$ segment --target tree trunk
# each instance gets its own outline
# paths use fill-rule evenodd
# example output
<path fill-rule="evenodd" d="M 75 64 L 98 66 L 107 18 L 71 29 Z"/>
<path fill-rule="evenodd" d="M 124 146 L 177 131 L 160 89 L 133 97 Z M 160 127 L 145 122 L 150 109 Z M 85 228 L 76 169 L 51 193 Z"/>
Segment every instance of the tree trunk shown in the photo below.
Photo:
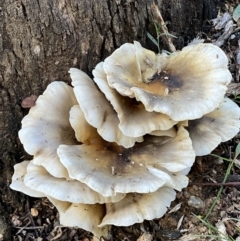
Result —
<path fill-rule="evenodd" d="M 178 50 L 196 36 L 197 32 L 208 31 L 208 26 L 206 20 L 216 17 L 222 0 L 137 0 L 104 0 L 100 1 L 90 0 L 86 1 L 74 0 L 69 1 L 65 0 L 2 0 L 0 8 L 0 117 L 0 165 L 2 172 L 0 176 L 0 192 L 1 196 L 0 205 L 0 234 L 4 234 L 5 240 L 12 240 L 11 235 L 10 215 L 17 209 L 22 207 L 25 196 L 9 189 L 14 164 L 30 158 L 24 151 L 18 138 L 18 132 L 21 127 L 21 120 L 28 111 L 21 107 L 21 101 L 25 98 L 32 95 L 40 95 L 49 83 L 56 80 L 70 82 L 68 71 L 70 67 L 77 67 L 90 74 L 96 64 L 112 53 L 119 46 L 127 42 L 140 41 L 143 46 L 156 50 L 157 49 L 146 35 L 147 31 L 156 36 L 153 21 L 152 5 L 155 4 L 160 10 L 170 32 L 179 38 L 173 41 Z M 166 45 L 162 47 L 167 49 Z"/>

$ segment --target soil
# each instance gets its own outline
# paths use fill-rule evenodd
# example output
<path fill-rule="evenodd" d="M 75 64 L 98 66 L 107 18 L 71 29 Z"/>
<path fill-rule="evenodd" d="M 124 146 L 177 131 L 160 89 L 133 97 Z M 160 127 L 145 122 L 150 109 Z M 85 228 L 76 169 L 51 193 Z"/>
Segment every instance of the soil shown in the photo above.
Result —
<path fill-rule="evenodd" d="M 120 241 L 124 240 L 128 241 L 173 240 L 185 241 L 210 240 L 227 240 L 217 230 L 224 232 L 234 240 L 240 240 L 240 167 L 237 160 L 232 169 L 225 185 L 221 186 L 228 167 L 229 163 L 221 158 L 210 155 L 197 158 L 195 163 L 189 175 L 189 186 L 177 194 L 177 198 L 171 205 L 168 212 L 160 219 L 148 221 L 128 227 L 111 227 L 112 241 Z M 37 199 L 29 197 L 24 197 L 22 205 L 11 210 L 10 221 L 12 236 L 14 241 L 50 241 L 54 240 L 58 241 L 62 240 L 83 241 L 94 240 L 92 234 L 81 229 L 64 227 L 59 224 L 58 213 L 52 204 L 46 199 Z M 228 96 L 237 101 L 236 95 L 240 93 L 240 47 L 239 49 L 240 24 L 235 22 L 227 29 L 226 24 L 223 23 L 223 28 L 218 29 L 213 25 L 214 21 L 208 23 L 212 26 L 212 31 L 207 36 L 203 33 L 198 33 L 198 38 L 205 42 L 219 43 L 219 45 L 227 55 L 230 63 L 229 67 L 233 76 L 233 80 L 229 87 Z M 212 152 L 224 158 L 233 158 L 235 153 L 235 149 L 240 140 L 240 135 L 238 135 L 230 141 L 222 144 Z M 209 211 L 221 187 L 223 187 L 222 193 L 214 206 L 207 219 L 204 219 Z M 223 21 L 223 13 L 218 21 Z M 207 221 L 208 225 L 203 223 Z M 213 229 L 209 227 L 212 225 Z"/>

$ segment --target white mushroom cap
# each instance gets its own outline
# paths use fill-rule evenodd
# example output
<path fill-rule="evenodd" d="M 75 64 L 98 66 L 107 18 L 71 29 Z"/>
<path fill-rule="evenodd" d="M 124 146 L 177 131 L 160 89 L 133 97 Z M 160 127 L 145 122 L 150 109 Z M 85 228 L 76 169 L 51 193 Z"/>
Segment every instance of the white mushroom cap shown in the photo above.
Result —
<path fill-rule="evenodd" d="M 64 177 L 68 178 L 68 172 L 60 162 L 56 152 L 57 149 L 60 144 L 77 144 L 74 132 L 69 122 L 69 112 L 72 106 L 77 104 L 72 87 L 62 82 L 52 82 L 37 100 L 36 105 L 31 108 L 28 115 L 23 118 L 22 123 L 22 128 L 19 132 L 19 137 L 25 149 L 29 154 L 34 156 L 33 164 L 41 165 L 52 175 L 56 177 Z"/>
<path fill-rule="evenodd" d="M 165 137 L 147 136 L 144 142 L 136 144 L 133 148 L 126 149 L 120 146 L 105 142 L 88 145 L 71 146 L 61 145 L 57 151 L 61 161 L 68 171 L 71 178 L 75 179 L 87 184 L 90 188 L 100 193 L 104 196 L 110 196 L 119 193 L 128 193 L 133 192 L 144 193 L 153 192 L 164 185 L 173 187 L 179 190 L 187 185 L 187 178 L 177 173 L 184 169 L 192 166 L 195 158 L 195 154 L 192 148 L 192 143 L 186 130 L 181 126 L 175 138 Z"/>
<path fill-rule="evenodd" d="M 139 137 L 156 130 L 168 130 L 178 122 L 171 120 L 171 118 L 167 115 L 155 112 L 147 112 L 144 107 L 144 106 L 141 102 L 137 102 L 135 99 L 123 96 L 118 93 L 115 89 L 111 88 L 108 84 L 106 75 L 103 69 L 103 61 L 97 65 L 93 71 L 94 79 L 100 90 L 104 93 L 106 97 L 110 102 L 117 113 L 120 122 L 119 125 L 120 130 L 127 136 L 135 137 Z"/>
<path fill-rule="evenodd" d="M 156 57 L 156 61 L 162 61 L 162 65 L 156 69 L 155 74 L 147 77 L 145 73 L 144 77 L 143 76 L 139 67 L 139 63 L 144 62 L 148 62 L 148 57 L 153 55 L 147 52 L 141 55 L 137 55 L 136 51 L 139 51 L 139 44 L 135 43 L 133 44 L 124 44 L 105 60 L 103 67 L 106 74 L 109 85 L 114 88 L 122 95 L 131 97 L 135 97 L 137 101 L 141 101 L 144 105 L 147 111 L 154 111 L 166 114 L 176 121 L 197 119 L 217 108 L 227 89 L 227 85 L 230 81 L 232 77 L 227 67 L 228 63 L 228 59 L 222 50 L 218 47 L 212 44 L 199 44 L 185 47 L 182 51 L 170 55 L 166 61 L 163 55 L 161 59 Z"/>
<path fill-rule="evenodd" d="M 102 228 L 97 227 L 99 226 L 97 225 L 101 223 L 103 217 L 104 217 L 106 211 L 105 209 L 105 205 L 97 204 L 92 205 L 86 204 L 78 204 L 60 201 L 52 198 L 48 197 L 49 199 L 53 204 L 58 209 L 60 217 L 60 224 L 70 227 L 78 227 L 86 230 L 93 233 L 95 235 L 99 238 L 102 236 L 104 237 L 108 237 L 109 231 L 109 226 L 106 226 Z"/>
<path fill-rule="evenodd" d="M 104 94 L 99 91 L 93 81 L 90 77 L 80 70 L 73 68 L 71 68 L 69 72 L 72 79 L 72 84 L 74 87 L 74 92 L 79 103 L 80 107 L 83 112 L 87 122 L 94 127 L 97 128 L 98 133 L 102 136 L 102 138 L 110 142 L 115 142 L 127 148 L 133 146 L 136 141 L 143 141 L 143 137 L 135 137 L 137 138 L 127 136 L 122 133 L 118 126 L 119 122 L 117 115 L 111 105 L 105 97 Z"/>
<path fill-rule="evenodd" d="M 102 227 L 106 225 L 127 226 L 137 223 L 143 222 L 145 220 L 151 220 L 155 218 L 159 218 L 163 216 L 166 212 L 171 203 L 175 199 L 176 193 L 172 188 L 166 187 L 162 187 L 155 192 L 146 194 L 140 194 L 134 193 L 127 194 L 127 196 L 121 201 L 113 204 L 113 203 L 106 204 L 107 210 L 106 216 L 103 218 L 102 222 L 98 227 Z"/>
<path fill-rule="evenodd" d="M 45 197 L 45 194 L 41 192 L 37 191 L 26 186 L 24 182 L 24 178 L 27 172 L 27 167 L 29 163 L 29 161 L 24 161 L 15 165 L 14 166 L 14 173 L 12 177 L 12 183 L 10 184 L 10 188 L 14 190 L 18 191 L 30 196 L 35 197 Z"/>
<path fill-rule="evenodd" d="M 236 104 L 228 98 L 224 98 L 219 107 L 210 113 L 197 120 L 193 120 L 189 121 L 188 130 L 193 143 L 193 147 L 197 156 L 201 156 L 210 154 L 221 142 L 227 141 L 234 137 L 239 131 L 240 125 L 240 109 L 237 104 Z"/>
<path fill-rule="evenodd" d="M 114 196 L 109 197 L 105 197 L 89 188 L 87 185 L 76 180 L 67 180 L 63 178 L 56 178 L 50 175 L 43 167 L 34 165 L 33 163 L 29 163 L 27 168 L 27 172 L 25 175 L 24 182 L 26 186 L 32 189 L 45 194 L 45 196 L 50 196 L 58 200 L 71 202 L 76 203 L 91 204 L 100 203 L 117 202 L 124 198 L 125 194 L 118 194 Z"/>

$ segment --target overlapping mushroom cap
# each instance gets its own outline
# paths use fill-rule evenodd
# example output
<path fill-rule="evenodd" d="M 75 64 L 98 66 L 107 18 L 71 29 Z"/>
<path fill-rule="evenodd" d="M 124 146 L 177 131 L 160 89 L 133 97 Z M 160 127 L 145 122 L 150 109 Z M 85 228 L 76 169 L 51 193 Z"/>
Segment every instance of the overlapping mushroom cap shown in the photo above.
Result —
<path fill-rule="evenodd" d="M 93 71 L 94 80 L 78 69 L 70 68 L 73 88 L 62 82 L 51 83 L 22 122 L 22 128 L 18 134 L 26 151 L 33 156 L 33 161 L 25 161 L 16 165 L 12 181 L 11 188 L 35 197 L 46 197 L 58 208 L 61 224 L 68 226 L 77 226 L 92 232 L 99 237 L 108 235 L 109 225 L 127 226 L 147 219 L 149 220 L 163 216 L 178 191 L 187 186 L 188 182 L 186 175 L 194 162 L 195 155 L 208 155 L 220 142 L 230 140 L 240 129 L 240 109 L 229 99 L 224 97 L 231 76 L 227 68 L 227 58 L 219 48 L 211 44 L 202 44 L 186 47 L 182 51 L 169 56 L 157 54 L 142 47 L 137 41 L 132 44 L 124 44 L 103 62 L 99 63 Z"/>
<path fill-rule="evenodd" d="M 64 224 L 71 226 L 79 226 L 93 232 L 97 235 L 106 235 L 109 225 L 128 225 L 148 219 L 161 217 L 166 211 L 167 207 L 175 197 L 175 190 L 180 190 L 188 185 L 188 178 L 181 172 L 192 166 L 195 156 L 188 132 L 182 126 L 177 130 L 167 130 L 165 137 L 163 132 L 145 136 L 143 142 L 135 143 L 133 147 L 126 148 L 114 142 L 110 142 L 102 138 L 98 129 L 88 123 L 81 108 L 73 97 L 72 88 L 61 82 L 54 82 L 48 86 L 47 90 L 38 99 L 35 105 L 24 119 L 22 128 L 19 134 L 20 139 L 29 153 L 33 155 L 33 160 L 29 162 L 23 162 L 16 165 L 11 187 L 15 190 L 21 191 L 29 195 L 39 197 L 46 196 L 58 208 L 60 215 L 60 221 Z M 157 199 L 159 203 L 156 212 L 148 205 L 156 203 Z M 59 90 L 59 100 L 55 101 L 55 90 Z M 120 219 L 115 216 L 119 216 L 122 211 L 127 213 Z M 56 166 L 57 173 L 51 170 L 52 165 Z M 125 209 L 124 205 L 128 205 L 128 210 Z M 98 91 L 92 81 L 92 86 Z M 113 206 L 116 201 L 119 205 Z M 87 221 L 83 218 L 88 215 Z M 30 142 L 34 135 L 36 138 Z M 76 217 L 76 213 L 82 214 Z M 49 110 L 51 115 L 46 114 Z M 116 128 L 120 133 L 120 128 Z M 82 84 L 85 81 L 83 77 Z"/>
<path fill-rule="evenodd" d="M 83 72 L 75 68 L 71 68 L 69 72 L 72 79 L 72 84 L 74 87 L 74 92 L 79 103 L 81 109 L 88 123 L 97 129 L 99 134 L 106 140 L 110 142 L 115 142 L 127 148 L 133 146 L 136 141 L 140 142 L 143 140 L 142 135 L 135 137 L 127 135 L 124 135 L 118 126 L 119 122 L 116 113 L 108 101 L 100 91 L 96 87 L 92 79 Z"/>
<path fill-rule="evenodd" d="M 217 109 L 205 115 L 199 119 L 189 121 L 189 125 L 188 125 L 187 129 L 193 142 L 193 147 L 197 156 L 201 156 L 209 154 L 222 142 L 226 142 L 235 136 L 239 132 L 240 124 L 240 109 L 237 104 L 228 98 L 224 98 Z"/>
<path fill-rule="evenodd" d="M 130 136 L 138 137 L 157 130 L 168 130 L 174 126 L 177 122 L 172 120 L 170 117 L 164 114 L 156 112 L 150 112 L 146 111 L 144 106 L 141 102 L 137 101 L 133 98 L 128 98 L 130 97 L 120 95 L 117 91 L 109 86 L 107 80 L 107 76 L 104 71 L 103 67 L 104 63 L 100 62 L 93 71 L 94 79 L 95 83 L 97 84 L 99 88 L 105 95 L 105 96 L 109 101 L 116 112 L 119 120 L 119 128 L 125 135 Z"/>
<path fill-rule="evenodd" d="M 192 165 L 195 155 L 188 132 L 181 126 L 176 137 L 172 138 L 167 137 L 147 136 L 143 143 L 135 144 L 134 147 L 126 149 L 113 143 L 108 143 L 102 139 L 89 145 L 61 145 L 58 149 L 58 154 L 62 163 L 67 169 L 71 178 L 87 184 L 92 189 L 100 193 L 104 196 L 111 196 L 117 193 L 147 193 L 155 191 L 164 185 L 180 190 L 187 184 L 187 178 L 180 173 L 183 170 Z M 171 151 L 173 149 L 176 151 Z"/>
<path fill-rule="evenodd" d="M 161 55 L 156 55 L 152 52 L 143 48 L 137 41 L 133 44 L 127 43 L 123 45 L 104 61 L 103 66 L 109 85 L 118 91 L 121 95 L 130 97 L 142 102 L 146 110 L 151 112 L 153 111 L 165 114 L 175 121 L 190 120 L 199 118 L 217 108 L 224 96 L 228 85 L 232 77 L 227 67 L 228 63 L 228 59 L 222 50 L 212 44 L 199 44 L 185 47 L 182 51 L 174 53 L 169 56 Z"/>
<path fill-rule="evenodd" d="M 36 100 L 36 105 L 31 108 L 28 115 L 23 118 L 22 123 L 22 127 L 19 133 L 19 137 L 25 149 L 29 154 L 34 156 L 33 163 L 37 165 L 41 165 L 52 175 L 56 177 L 63 177 L 68 178 L 68 173 L 66 169 L 59 161 L 56 151 L 60 144 L 68 144 L 72 145 L 77 143 L 74 132 L 71 127 L 69 120 L 69 112 L 72 106 L 76 105 L 77 103 L 72 87 L 69 86 L 62 82 L 54 82 L 49 85 L 44 93 Z"/>

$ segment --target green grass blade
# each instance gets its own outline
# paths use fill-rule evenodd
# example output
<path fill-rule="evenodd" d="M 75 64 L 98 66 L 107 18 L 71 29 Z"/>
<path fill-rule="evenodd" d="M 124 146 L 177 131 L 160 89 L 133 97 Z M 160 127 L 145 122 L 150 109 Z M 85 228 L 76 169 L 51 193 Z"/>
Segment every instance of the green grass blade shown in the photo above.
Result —
<path fill-rule="evenodd" d="M 147 33 L 147 37 L 159 48 L 158 42 L 157 41 L 148 31 Z"/>

